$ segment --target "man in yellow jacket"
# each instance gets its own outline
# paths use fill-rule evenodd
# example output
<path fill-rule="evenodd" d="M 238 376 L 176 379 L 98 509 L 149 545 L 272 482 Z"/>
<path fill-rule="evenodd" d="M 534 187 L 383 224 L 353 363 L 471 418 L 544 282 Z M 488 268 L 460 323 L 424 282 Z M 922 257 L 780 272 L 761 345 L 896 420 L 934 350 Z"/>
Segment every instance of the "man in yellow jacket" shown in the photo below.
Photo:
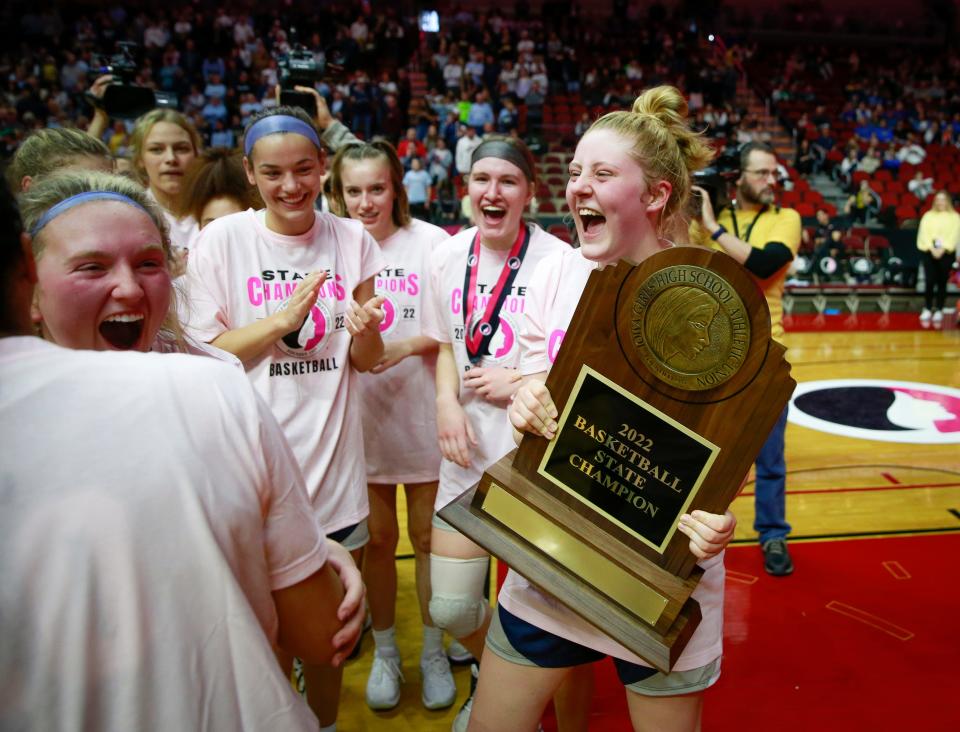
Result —
<path fill-rule="evenodd" d="M 773 338 L 783 341 L 784 332 L 782 322 L 782 296 L 789 267 L 799 248 L 801 237 L 801 219 L 796 210 L 775 206 L 779 178 L 777 160 L 772 148 L 764 143 L 750 142 L 740 148 L 740 174 L 734 203 L 715 214 L 706 191 L 695 187 L 702 200 L 701 221 L 691 224 L 691 242 L 720 249 L 741 263 L 754 277 L 763 291 L 769 306 Z M 785 497 L 786 469 L 784 456 L 787 409 L 785 409 L 756 459 L 755 510 L 754 526 L 763 549 L 765 570 L 773 576 L 789 575 L 794 569 L 785 540 L 791 529 L 785 518 Z"/>

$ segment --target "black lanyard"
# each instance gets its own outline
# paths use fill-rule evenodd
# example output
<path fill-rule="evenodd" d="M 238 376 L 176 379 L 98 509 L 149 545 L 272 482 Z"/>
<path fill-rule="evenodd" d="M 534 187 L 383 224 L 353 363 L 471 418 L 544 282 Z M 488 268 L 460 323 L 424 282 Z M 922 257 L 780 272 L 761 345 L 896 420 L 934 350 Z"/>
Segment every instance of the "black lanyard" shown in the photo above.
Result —
<path fill-rule="evenodd" d="M 463 290 L 464 339 L 468 358 L 475 365 L 487 354 L 490 343 L 499 326 L 500 320 L 500 310 L 524 259 L 530 240 L 530 229 L 523 224 L 509 252 L 483 315 L 474 327 L 470 326 L 474 310 L 473 305 L 475 299 L 474 292 L 477 282 L 481 249 L 479 230 L 475 236 L 470 253 L 467 259 Z"/>
<path fill-rule="evenodd" d="M 746 230 L 746 234 L 743 240 L 750 244 L 750 237 L 754 227 L 761 215 L 765 213 L 768 209 L 768 207 L 765 203 L 753 219 Z M 735 208 L 731 206 L 731 215 L 734 231 L 734 235 L 738 238 L 740 238 L 738 222 L 737 221 L 737 212 Z"/>

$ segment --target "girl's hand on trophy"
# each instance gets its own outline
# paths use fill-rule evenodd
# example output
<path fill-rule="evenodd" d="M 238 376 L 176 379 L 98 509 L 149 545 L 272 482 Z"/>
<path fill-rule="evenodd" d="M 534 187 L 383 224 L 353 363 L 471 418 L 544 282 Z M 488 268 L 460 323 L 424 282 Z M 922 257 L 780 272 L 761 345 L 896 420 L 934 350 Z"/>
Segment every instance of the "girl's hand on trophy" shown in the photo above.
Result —
<path fill-rule="evenodd" d="M 689 546 L 691 552 L 699 559 L 707 559 L 716 555 L 723 551 L 732 539 L 736 525 L 736 518 L 729 510 L 723 515 L 709 513 L 695 509 L 691 514 L 683 514 L 679 519 L 678 529 L 690 539 Z"/>
<path fill-rule="evenodd" d="M 557 423 L 558 411 L 544 382 L 535 378 L 526 380 L 515 394 L 509 410 L 509 417 L 512 425 L 519 432 L 531 432 L 544 437 L 549 440 L 554 439 L 558 427 Z"/>

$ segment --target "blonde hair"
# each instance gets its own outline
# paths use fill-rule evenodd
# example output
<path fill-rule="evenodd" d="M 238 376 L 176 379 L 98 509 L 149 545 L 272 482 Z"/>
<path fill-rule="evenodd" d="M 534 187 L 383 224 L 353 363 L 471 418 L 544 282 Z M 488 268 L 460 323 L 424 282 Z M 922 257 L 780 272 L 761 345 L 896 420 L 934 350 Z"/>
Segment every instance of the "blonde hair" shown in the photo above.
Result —
<path fill-rule="evenodd" d="M 219 147 L 214 147 L 206 150 L 196 157 L 187 169 L 180 191 L 171 212 L 180 219 L 190 215 L 200 224 L 202 211 L 211 200 L 222 197 L 232 199 L 244 210 L 251 208 L 262 209 L 262 202 L 257 188 L 249 184 L 243 166 L 241 153 L 236 150 Z"/>
<path fill-rule="evenodd" d="M 203 147 L 201 138 L 197 130 L 187 117 L 175 110 L 168 108 L 157 108 L 141 116 L 137 121 L 130 139 L 130 158 L 134 169 L 140 181 L 145 185 L 149 185 L 142 159 L 146 139 L 154 126 L 160 122 L 168 122 L 176 125 L 188 133 L 194 150 L 195 155 L 199 155 Z"/>
<path fill-rule="evenodd" d="M 144 187 L 124 176 L 99 172 L 87 171 L 64 173 L 43 178 L 18 198 L 24 231 L 32 231 L 43 215 L 55 205 L 77 194 L 94 191 L 106 191 L 120 194 L 128 198 L 145 210 L 161 235 L 161 243 L 168 269 L 174 266 L 173 252 L 166 220 L 160 208 L 147 194 Z M 169 312 L 162 323 L 160 335 L 179 344 L 183 344 L 183 329 L 177 316 L 177 301 L 180 295 L 174 285 Z M 38 261 L 42 258 L 45 247 L 46 227 L 32 238 L 33 254 Z"/>
<path fill-rule="evenodd" d="M 28 176 L 34 181 L 70 164 L 73 159 L 81 157 L 99 157 L 108 162 L 113 159 L 105 143 L 82 131 L 70 128 L 48 128 L 31 133 L 19 146 L 10 162 L 6 172 L 7 180 L 11 191 L 20 191 L 23 179 Z"/>
<path fill-rule="evenodd" d="M 672 192 L 663 210 L 662 217 L 663 230 L 677 235 L 686 229 L 685 211 L 692 184 L 692 174 L 706 167 L 716 154 L 702 134 L 692 130 L 688 123 L 688 105 L 679 90 L 672 86 L 664 85 L 645 90 L 635 101 L 631 111 L 617 111 L 606 114 L 596 121 L 588 130 L 609 129 L 634 142 L 630 153 L 642 167 L 648 187 L 662 180 L 671 183 Z"/>

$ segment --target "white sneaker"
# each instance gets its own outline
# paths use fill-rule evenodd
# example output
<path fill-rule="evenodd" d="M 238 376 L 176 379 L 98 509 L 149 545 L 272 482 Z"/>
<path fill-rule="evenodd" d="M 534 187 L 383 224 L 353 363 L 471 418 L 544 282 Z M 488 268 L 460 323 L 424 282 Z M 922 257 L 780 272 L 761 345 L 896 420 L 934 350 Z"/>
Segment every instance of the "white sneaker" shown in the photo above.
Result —
<path fill-rule="evenodd" d="M 454 720 L 451 728 L 451 732 L 466 732 L 469 722 L 475 692 L 478 678 L 479 669 L 477 664 L 471 665 L 471 676 L 470 693 L 467 699 L 461 707 Z"/>
<path fill-rule="evenodd" d="M 451 664 L 455 666 L 463 666 L 477 662 L 470 651 L 457 640 L 453 639 L 448 646 L 446 652 L 447 657 Z"/>
<path fill-rule="evenodd" d="M 932 320 L 933 324 L 937 325 L 941 324 L 943 319 L 943 315 L 942 311 L 938 310 L 933 313 Z"/>
<path fill-rule="evenodd" d="M 929 322 L 932 314 L 930 310 L 926 308 L 924 308 L 921 313 L 920 318 L 920 322 Z"/>
<path fill-rule="evenodd" d="M 384 656 L 375 651 L 373 662 L 366 686 L 366 701 L 369 707 L 374 710 L 384 710 L 391 709 L 398 704 L 400 697 L 400 682 L 404 679 L 400 667 L 400 656 Z"/>
<path fill-rule="evenodd" d="M 452 705 L 456 697 L 456 688 L 448 660 L 443 652 L 437 652 L 421 658 L 420 664 L 422 689 L 422 701 L 425 708 L 433 710 L 443 709 Z"/>

